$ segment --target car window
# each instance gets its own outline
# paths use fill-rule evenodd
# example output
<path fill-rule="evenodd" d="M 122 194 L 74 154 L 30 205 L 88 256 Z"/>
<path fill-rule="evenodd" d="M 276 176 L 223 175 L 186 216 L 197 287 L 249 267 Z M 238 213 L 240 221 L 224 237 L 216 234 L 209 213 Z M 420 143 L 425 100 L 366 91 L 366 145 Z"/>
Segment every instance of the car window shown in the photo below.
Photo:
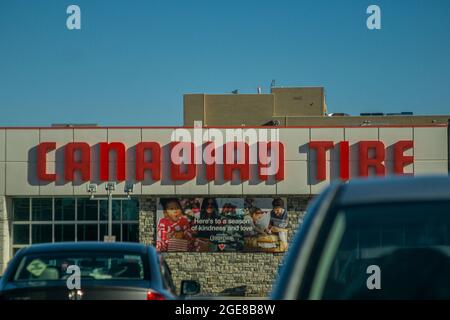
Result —
<path fill-rule="evenodd" d="M 173 282 L 171 271 L 165 260 L 162 257 L 161 259 L 161 271 L 163 279 L 164 285 L 165 287 L 174 293 L 176 292 L 176 288 Z"/>
<path fill-rule="evenodd" d="M 309 298 L 317 299 L 450 299 L 450 293 L 450 244 L 450 201 L 433 202 L 390 203 L 336 208 L 335 219 L 326 235 L 311 287 Z M 374 286 L 374 281 L 379 282 L 380 289 Z M 377 276 L 379 280 L 370 276 Z"/>
<path fill-rule="evenodd" d="M 27 282 L 40 281 L 63 280 L 67 279 L 72 273 L 67 271 L 69 266 L 74 265 L 79 266 L 81 279 L 94 280 L 143 280 L 149 278 L 145 271 L 144 262 L 142 255 L 136 254 L 113 253 L 107 252 L 89 252 L 87 253 L 46 253 L 25 255 L 19 263 L 11 279 L 16 282 L 24 281 Z"/>

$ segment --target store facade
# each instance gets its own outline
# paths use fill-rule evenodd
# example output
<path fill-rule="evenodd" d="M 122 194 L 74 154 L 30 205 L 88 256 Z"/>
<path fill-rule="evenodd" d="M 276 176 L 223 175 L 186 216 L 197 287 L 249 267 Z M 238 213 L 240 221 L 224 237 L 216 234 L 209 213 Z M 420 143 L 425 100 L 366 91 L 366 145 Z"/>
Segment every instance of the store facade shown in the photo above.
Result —
<path fill-rule="evenodd" d="M 112 193 L 112 233 L 117 241 L 130 241 L 158 245 L 170 264 L 176 281 L 189 278 L 199 280 L 206 293 L 217 293 L 228 288 L 245 285 L 249 295 L 262 295 L 268 292 L 289 241 L 301 223 L 308 201 L 333 180 L 398 174 L 434 174 L 449 175 L 448 125 L 398 126 L 269 127 L 204 128 L 200 127 L 169 128 L 165 127 L 17 128 L 0 128 L 0 270 L 4 269 L 8 260 L 22 247 L 35 243 L 69 241 L 103 241 L 108 232 L 108 206 L 106 184 L 115 182 Z M 276 245 L 264 243 L 252 233 L 257 217 L 267 218 L 263 225 L 273 227 L 272 214 L 276 207 L 282 207 L 286 221 L 272 237 Z M 201 212 L 209 204 L 221 213 L 236 214 L 236 219 L 227 216 L 227 221 L 237 235 L 227 238 L 219 231 L 224 220 L 200 219 Z M 181 209 L 188 222 L 184 225 L 170 221 L 170 202 Z M 254 204 L 263 211 L 255 213 Z"/>

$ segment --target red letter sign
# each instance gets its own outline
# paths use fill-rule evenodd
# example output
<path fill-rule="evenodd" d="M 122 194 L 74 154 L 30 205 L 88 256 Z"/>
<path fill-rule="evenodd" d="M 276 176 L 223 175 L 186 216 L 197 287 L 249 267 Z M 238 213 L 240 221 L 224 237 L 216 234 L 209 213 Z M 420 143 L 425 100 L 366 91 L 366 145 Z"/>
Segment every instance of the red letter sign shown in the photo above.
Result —
<path fill-rule="evenodd" d="M 205 145 L 203 155 L 205 163 L 206 179 L 208 181 L 212 181 L 215 179 L 216 169 L 216 163 L 215 159 L 216 155 L 215 150 L 215 146 L 213 141 L 209 141 L 205 143 Z"/>
<path fill-rule="evenodd" d="M 116 155 L 116 177 L 118 181 L 125 181 L 125 144 L 118 142 L 113 142 L 111 143 L 103 142 L 99 144 L 100 146 L 100 181 L 108 181 L 110 177 L 109 176 L 109 155 L 110 151 L 115 151 Z"/>
<path fill-rule="evenodd" d="M 194 152 L 195 148 L 194 143 L 188 142 L 171 142 L 170 145 L 171 167 L 171 176 L 172 180 L 177 181 L 185 181 L 190 180 L 194 178 L 196 174 L 196 165 L 194 161 Z M 188 157 L 187 161 L 182 161 L 182 157 L 186 156 Z M 185 172 L 182 172 L 182 165 L 186 168 Z M 183 150 L 183 156 L 179 153 Z"/>
<path fill-rule="evenodd" d="M 233 170 L 239 170 L 240 176 L 240 181 L 245 181 L 249 179 L 249 147 L 247 143 L 243 142 L 229 142 L 224 145 L 224 163 L 223 168 L 225 181 L 231 181 L 233 177 Z M 239 149 L 240 156 L 237 160 L 237 153 Z"/>
<path fill-rule="evenodd" d="M 413 148 L 413 141 L 398 141 L 398 142 L 394 144 L 394 173 L 400 175 L 401 175 L 405 174 L 403 170 L 406 166 L 414 162 L 413 157 L 414 156 L 405 156 L 403 151 Z"/>
<path fill-rule="evenodd" d="M 151 173 L 152 180 L 156 181 L 160 181 L 161 158 L 160 145 L 155 142 L 142 142 L 136 145 L 136 181 L 143 181 L 145 176 L 145 171 L 150 169 Z M 145 162 L 145 150 L 151 151 L 152 158 L 150 162 Z"/>
<path fill-rule="evenodd" d="M 317 161 L 317 180 L 322 181 L 322 180 L 326 180 L 326 151 L 329 149 L 333 148 L 334 144 L 333 141 L 315 141 L 313 142 L 309 142 L 309 148 L 312 149 L 316 149 Z"/>
<path fill-rule="evenodd" d="M 340 178 L 344 181 L 348 180 L 349 178 L 349 164 L 350 166 L 349 157 L 349 142 L 347 141 L 342 141 L 339 143 L 340 147 Z"/>
<path fill-rule="evenodd" d="M 56 143 L 54 142 L 43 142 L 38 145 L 37 154 L 37 165 L 38 177 L 40 180 L 47 181 L 55 181 L 56 179 L 56 174 L 48 174 L 46 171 L 46 155 L 48 152 L 56 149 Z"/>
<path fill-rule="evenodd" d="M 267 171 L 267 169 L 275 165 L 277 169 L 275 172 L 275 180 L 279 181 L 284 179 L 284 145 L 280 142 L 258 142 L 258 164 L 259 166 L 258 170 L 259 178 L 264 181 L 268 180 L 269 174 L 262 173 L 264 167 Z M 268 153 L 270 150 L 273 154 L 269 157 Z M 261 151 L 267 151 L 267 153 L 263 152 L 261 155 Z"/>
<path fill-rule="evenodd" d="M 90 181 L 90 146 L 86 143 L 68 143 L 65 148 L 65 179 L 69 181 L 74 181 L 74 171 L 80 171 L 81 173 L 82 181 Z M 75 161 L 74 156 L 75 151 L 79 151 L 81 155 L 80 161 Z"/>
<path fill-rule="evenodd" d="M 374 167 L 376 171 L 376 176 L 381 176 L 385 175 L 385 167 L 383 163 L 385 159 L 385 148 L 383 142 L 379 141 L 361 141 L 359 144 L 359 172 L 360 176 L 364 177 L 368 177 L 368 171 L 369 167 Z M 369 158 L 369 153 L 370 148 L 375 150 L 375 158 Z"/>

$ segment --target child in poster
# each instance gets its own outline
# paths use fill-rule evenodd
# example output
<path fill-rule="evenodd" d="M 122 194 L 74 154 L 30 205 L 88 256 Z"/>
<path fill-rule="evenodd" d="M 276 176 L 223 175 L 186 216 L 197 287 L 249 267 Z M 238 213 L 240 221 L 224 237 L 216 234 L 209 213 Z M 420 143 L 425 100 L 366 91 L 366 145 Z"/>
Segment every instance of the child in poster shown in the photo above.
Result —
<path fill-rule="evenodd" d="M 252 236 L 265 235 L 267 234 L 265 226 L 263 221 L 264 213 L 260 208 L 256 207 L 253 207 L 249 209 L 249 214 L 250 215 L 246 216 L 246 220 L 250 223 L 249 224 L 252 228 L 252 230 L 246 233 L 246 236 Z"/>
<path fill-rule="evenodd" d="M 162 251 L 191 251 L 192 233 L 191 224 L 187 218 L 183 213 L 180 201 L 176 198 L 168 198 L 166 199 L 161 199 L 160 201 L 163 208 L 164 218 L 161 218 L 158 224 L 157 230 L 158 234 L 157 239 L 157 250 Z"/>
<path fill-rule="evenodd" d="M 249 215 L 245 219 L 250 223 L 247 225 L 251 226 L 251 231 L 245 233 L 245 251 L 259 251 L 274 252 L 277 250 L 279 241 L 278 236 L 269 234 L 270 232 L 267 227 L 269 221 L 265 219 L 266 215 L 268 217 L 269 212 L 265 213 L 262 209 L 254 206 L 249 209 Z"/>
<path fill-rule="evenodd" d="M 285 211 L 284 201 L 280 198 L 275 198 L 272 202 L 272 206 L 273 208 L 270 214 L 270 218 L 269 229 L 270 233 L 274 233 L 279 235 L 281 249 L 287 249 L 287 237 L 288 217 L 286 209 Z"/>

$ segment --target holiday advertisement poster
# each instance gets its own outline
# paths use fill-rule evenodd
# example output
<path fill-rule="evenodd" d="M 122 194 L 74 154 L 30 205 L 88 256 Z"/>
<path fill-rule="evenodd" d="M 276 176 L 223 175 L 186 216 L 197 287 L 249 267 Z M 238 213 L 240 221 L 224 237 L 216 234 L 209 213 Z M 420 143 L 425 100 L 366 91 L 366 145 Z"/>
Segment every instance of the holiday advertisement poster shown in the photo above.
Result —
<path fill-rule="evenodd" d="M 288 245 L 287 237 L 288 217 L 285 198 L 221 198 L 208 197 L 204 198 L 159 198 L 157 214 L 157 249 L 161 252 L 267 252 L 271 253 L 286 252 Z"/>

